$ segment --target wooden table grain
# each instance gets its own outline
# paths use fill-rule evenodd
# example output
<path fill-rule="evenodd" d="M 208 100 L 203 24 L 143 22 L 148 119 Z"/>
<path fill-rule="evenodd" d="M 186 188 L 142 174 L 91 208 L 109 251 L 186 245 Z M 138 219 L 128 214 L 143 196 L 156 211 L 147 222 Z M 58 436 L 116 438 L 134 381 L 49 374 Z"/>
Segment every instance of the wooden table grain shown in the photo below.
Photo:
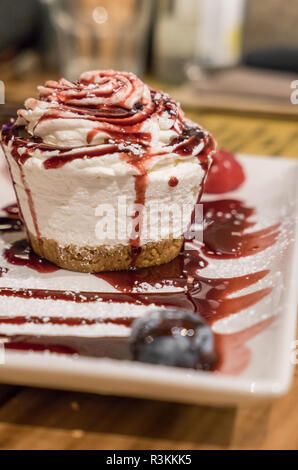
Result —
<path fill-rule="evenodd" d="M 248 407 L 237 407 L 227 408 L 187 405 L 137 399 L 102 396 L 71 392 L 32 388 L 23 388 L 7 386 L 0 386 L 0 449 L 33 450 L 88 450 L 92 449 L 125 450 L 185 449 L 298 449 L 298 435 L 297 431 L 298 413 L 297 399 L 298 389 L 298 376 L 296 372 L 292 387 L 288 394 L 272 403 L 265 403 Z"/>
<path fill-rule="evenodd" d="M 292 386 L 288 394 L 271 403 L 229 408 L 185 405 L 138 399 L 103 396 L 63 391 L 20 387 L 0 385 L 0 449 L 45 449 L 49 450 L 72 449 L 107 449 L 111 450 L 132 449 L 298 449 L 298 374 L 296 370 Z M 271 118 L 259 115 L 229 114 L 221 112 L 196 111 L 189 112 L 190 117 L 198 121 L 212 132 L 218 141 L 220 146 L 233 151 L 266 155 L 298 157 L 298 129 L 297 120 L 290 117 Z"/>

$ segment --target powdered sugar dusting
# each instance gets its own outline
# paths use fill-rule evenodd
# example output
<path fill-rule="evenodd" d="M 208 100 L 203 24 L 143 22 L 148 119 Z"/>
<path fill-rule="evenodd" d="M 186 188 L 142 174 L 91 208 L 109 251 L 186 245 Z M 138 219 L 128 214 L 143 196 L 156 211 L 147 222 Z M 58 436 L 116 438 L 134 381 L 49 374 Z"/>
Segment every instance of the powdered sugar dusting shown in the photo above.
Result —
<path fill-rule="evenodd" d="M 244 294 L 271 287 L 272 293 L 252 307 L 237 314 L 216 322 L 213 327 L 216 332 L 227 334 L 240 330 L 272 315 L 281 313 L 286 293 L 285 287 L 289 281 L 286 266 L 291 260 L 296 235 L 295 230 L 296 201 L 293 197 L 292 183 L 295 163 L 260 161 L 263 171 L 259 171 L 256 179 L 256 162 L 251 159 L 244 159 L 245 167 L 248 177 L 244 186 L 235 193 L 224 195 L 246 201 L 247 205 L 256 207 L 254 231 L 280 222 L 278 241 L 273 246 L 255 255 L 244 258 L 227 260 L 208 259 L 208 267 L 199 272 L 205 276 L 211 278 L 240 276 L 266 269 L 270 270 L 270 274 L 236 295 Z M 81 294 L 82 303 L 59 300 L 30 298 L 30 291 L 28 299 L 0 296 L 0 318 L 12 318 L 23 315 L 29 321 L 25 325 L 11 324 L 0 324 L 0 335 L 24 334 L 87 337 L 91 338 L 107 336 L 120 337 L 127 337 L 130 330 L 128 326 L 103 322 L 107 319 L 116 319 L 121 316 L 130 319 L 141 316 L 150 308 L 158 308 L 153 305 L 133 305 L 128 303 L 102 302 L 100 296 L 96 302 L 85 302 L 84 294 Z M 57 272 L 43 275 L 25 267 L 10 265 L 0 253 L 1 286 L 13 289 L 62 289 L 72 296 L 80 295 L 81 291 L 92 292 L 115 292 L 115 289 L 103 280 L 91 275 L 60 270 Z M 153 286 L 145 282 L 134 287 L 133 291 L 139 293 L 178 291 L 170 281 L 164 284 L 157 283 Z M 50 319 L 58 317 L 64 319 L 71 317 L 86 320 L 82 324 L 71 326 L 65 324 L 53 325 Z M 22 233 L 1 235 L 0 244 L 0 252 L 13 241 L 24 237 Z M 88 320 L 97 320 L 96 324 L 88 324 Z M 272 348 L 276 337 L 272 336 Z M 40 324 L 33 318 L 42 319 Z M 5 200 L 2 205 L 13 201 Z M 251 344 L 256 344 L 254 339 Z M 268 334 L 274 334 L 274 330 Z"/>

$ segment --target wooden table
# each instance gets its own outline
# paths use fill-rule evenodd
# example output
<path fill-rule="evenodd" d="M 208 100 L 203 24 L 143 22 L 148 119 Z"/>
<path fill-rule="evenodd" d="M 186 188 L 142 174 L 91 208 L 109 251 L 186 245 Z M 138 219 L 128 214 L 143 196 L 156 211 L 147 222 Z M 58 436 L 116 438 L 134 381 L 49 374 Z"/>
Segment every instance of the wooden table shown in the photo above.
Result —
<path fill-rule="evenodd" d="M 292 387 L 288 394 L 272 403 L 262 404 L 251 407 L 231 408 L 222 408 L 174 404 L 137 399 L 108 397 L 79 393 L 0 385 L 0 449 L 255 449 L 298 449 L 298 375 L 296 371 Z M 298 157 L 298 131 L 297 120 L 283 117 L 271 119 L 265 116 L 241 115 L 210 112 L 206 111 L 189 112 L 189 116 L 198 121 L 212 132 L 221 146 L 234 151 L 268 155 Z"/>

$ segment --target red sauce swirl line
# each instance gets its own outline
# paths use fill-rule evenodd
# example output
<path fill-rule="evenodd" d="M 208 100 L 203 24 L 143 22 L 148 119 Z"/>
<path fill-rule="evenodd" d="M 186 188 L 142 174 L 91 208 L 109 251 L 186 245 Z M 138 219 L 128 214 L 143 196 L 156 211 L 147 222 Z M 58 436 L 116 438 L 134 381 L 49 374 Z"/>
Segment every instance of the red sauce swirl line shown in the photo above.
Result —
<path fill-rule="evenodd" d="M 43 325 L 47 324 L 56 325 L 63 325 L 71 327 L 76 326 L 89 326 L 99 324 L 112 324 L 130 327 L 133 322 L 135 318 L 120 317 L 116 318 L 93 318 L 95 319 L 80 317 L 62 317 L 54 316 L 48 317 L 48 321 L 44 322 L 44 317 L 32 316 L 28 316 L 4 317 L 0 316 L 0 324 L 22 325 L 31 323 L 37 325 Z"/>
<path fill-rule="evenodd" d="M 162 306 L 173 306 L 183 308 L 199 314 L 203 316 L 210 325 L 220 319 L 237 313 L 255 304 L 268 295 L 272 289 L 270 288 L 261 289 L 255 292 L 237 297 L 229 298 L 230 295 L 250 286 L 254 284 L 267 275 L 269 271 L 263 271 L 240 277 L 227 279 L 210 279 L 202 277 L 198 277 L 195 284 L 189 287 L 188 292 L 160 293 L 107 293 L 85 292 L 69 292 L 54 290 L 32 289 L 22 289 L 0 288 L 0 296 L 28 299 L 60 300 L 81 303 L 100 302 L 98 304 L 114 302 L 119 304 L 124 303 L 147 306 L 151 305 Z"/>
<path fill-rule="evenodd" d="M 4 344 L 5 349 L 10 350 L 43 352 L 44 351 L 57 354 L 64 354 L 97 357 L 109 357 L 117 359 L 131 359 L 128 346 L 127 338 L 95 337 L 55 336 L 38 336 L 17 334 L 6 338 L 10 341 Z M 241 373 L 249 364 L 251 356 L 251 351 L 246 344 L 249 340 L 259 334 L 271 325 L 274 321 L 274 317 L 269 318 L 243 330 L 235 333 L 222 335 L 214 332 L 215 346 L 219 359 L 213 371 L 236 376 Z"/>
<path fill-rule="evenodd" d="M 36 236 L 39 242 L 41 236 L 38 224 L 37 215 L 35 209 L 33 200 L 30 188 L 28 187 L 24 173 L 22 165 L 19 165 L 20 170 L 20 174 L 23 186 L 27 195 L 28 202 L 29 208 L 31 215 L 33 224 L 35 231 Z"/>
<path fill-rule="evenodd" d="M 125 127 L 141 125 L 144 121 L 154 114 L 156 109 L 155 104 L 151 102 L 150 106 L 139 111 L 129 111 L 125 110 L 120 114 L 118 108 L 114 111 L 112 109 L 103 107 L 99 109 L 97 108 L 91 109 L 93 108 L 76 108 L 73 106 L 53 106 L 45 113 L 39 119 L 34 128 L 35 132 L 40 123 L 44 121 L 58 119 L 72 120 L 85 119 L 89 121 L 93 121 L 96 123 L 101 123 L 103 130 L 108 133 L 109 127 L 104 124 L 108 124 L 120 127 L 118 128 L 120 134 L 120 129 L 122 129 L 122 136 L 125 136 L 126 132 Z M 66 115 L 67 112 L 72 112 L 75 114 L 71 116 Z"/>
<path fill-rule="evenodd" d="M 61 78 L 58 82 L 52 81 L 47 81 L 44 87 L 39 87 L 40 93 L 44 99 L 56 101 L 57 99 L 63 102 L 69 102 L 86 98 L 101 97 L 108 98 L 113 96 L 118 104 L 123 101 L 124 106 L 134 92 L 141 97 L 144 89 L 144 85 L 138 77 L 131 73 L 127 72 L 119 72 L 111 70 L 98 71 L 83 73 L 78 81 L 73 83 Z M 107 104 L 110 100 L 102 101 Z"/>
<path fill-rule="evenodd" d="M 113 145 L 102 147 L 100 148 L 96 147 L 84 148 L 84 150 L 79 150 L 71 153 L 67 153 L 61 152 L 59 156 L 50 157 L 44 161 L 43 165 L 47 169 L 55 169 L 59 168 L 63 166 L 67 163 L 77 159 L 97 157 L 102 156 L 106 154 L 111 154 L 119 152 L 118 146 Z"/>

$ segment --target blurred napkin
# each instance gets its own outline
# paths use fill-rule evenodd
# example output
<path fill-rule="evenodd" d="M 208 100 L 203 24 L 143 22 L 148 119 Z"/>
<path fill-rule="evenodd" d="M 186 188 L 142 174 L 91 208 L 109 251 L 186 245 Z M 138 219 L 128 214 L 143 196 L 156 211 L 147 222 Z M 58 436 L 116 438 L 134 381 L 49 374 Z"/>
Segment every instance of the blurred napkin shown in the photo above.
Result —
<path fill-rule="evenodd" d="M 201 73 L 198 79 L 180 87 L 175 90 L 175 98 L 179 100 L 183 105 L 191 107 L 200 107 L 223 108 L 232 110 L 255 111 L 292 114 L 298 114 L 298 107 L 292 104 L 290 98 L 293 91 L 291 87 L 291 82 L 297 79 L 297 75 L 288 73 L 264 70 L 244 66 L 231 69 Z"/>

